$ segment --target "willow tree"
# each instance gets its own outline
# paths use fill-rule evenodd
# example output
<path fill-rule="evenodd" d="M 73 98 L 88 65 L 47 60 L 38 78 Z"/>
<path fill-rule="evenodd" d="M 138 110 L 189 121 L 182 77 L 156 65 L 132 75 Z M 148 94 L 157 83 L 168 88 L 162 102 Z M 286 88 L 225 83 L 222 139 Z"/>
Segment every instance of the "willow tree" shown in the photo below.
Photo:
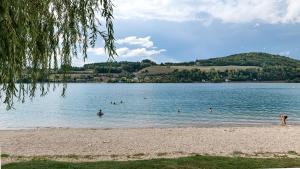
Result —
<path fill-rule="evenodd" d="M 87 48 L 94 47 L 98 36 L 104 40 L 104 47 L 109 58 L 113 58 L 116 53 L 114 43 L 113 18 L 113 5 L 111 0 L 0 0 L 0 94 L 1 102 L 10 108 L 16 98 L 23 101 L 26 96 L 34 97 L 37 86 L 38 77 L 46 78 L 50 72 L 58 68 L 62 65 L 71 65 L 73 57 L 78 57 L 87 58 Z M 29 78 L 29 83 L 20 82 L 20 79 Z M 42 93 L 45 93 L 44 87 L 41 87 Z"/>

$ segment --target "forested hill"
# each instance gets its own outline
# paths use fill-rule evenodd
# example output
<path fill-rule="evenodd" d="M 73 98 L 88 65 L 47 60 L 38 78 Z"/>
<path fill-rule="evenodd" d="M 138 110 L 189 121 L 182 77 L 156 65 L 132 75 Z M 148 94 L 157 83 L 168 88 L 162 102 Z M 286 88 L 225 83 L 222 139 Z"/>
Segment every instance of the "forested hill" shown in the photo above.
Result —
<path fill-rule="evenodd" d="M 224 57 L 214 58 L 203 60 L 197 60 L 197 65 L 202 66 L 226 66 L 230 65 L 243 66 L 257 66 L 261 67 L 278 66 L 295 68 L 298 67 L 300 68 L 300 61 L 284 56 L 276 55 L 265 53 L 252 52 L 250 53 L 244 53 L 236 54 Z"/>
<path fill-rule="evenodd" d="M 153 83 L 170 82 L 174 83 L 181 82 L 218 82 L 241 81 L 265 81 L 300 82 L 300 61 L 298 60 L 283 56 L 264 53 L 244 53 L 232 55 L 225 57 L 215 58 L 203 60 L 198 60 L 189 62 L 173 63 L 161 63 L 159 64 L 147 59 L 140 62 L 129 62 L 125 61 L 119 62 L 107 62 L 87 64 L 82 67 L 70 67 L 67 75 L 63 76 L 63 70 L 53 71 L 48 81 L 87 82 L 139 82 L 155 82 Z M 25 80 L 30 81 L 30 78 L 21 80 Z"/>
<path fill-rule="evenodd" d="M 125 61 L 108 63 L 109 62 L 95 63 L 83 65 L 85 69 L 88 69 L 102 68 L 108 66 L 114 68 L 119 68 L 119 71 L 123 71 L 134 72 L 138 71 L 143 68 L 155 65 L 168 66 L 249 66 L 268 67 L 277 66 L 281 67 L 300 68 L 300 60 L 293 59 L 289 57 L 279 55 L 275 55 L 267 53 L 255 52 L 248 53 L 244 53 L 236 54 L 228 56 L 194 61 L 186 62 L 172 63 L 170 62 L 158 64 L 152 61 L 147 59 L 140 62 L 129 62 Z"/>

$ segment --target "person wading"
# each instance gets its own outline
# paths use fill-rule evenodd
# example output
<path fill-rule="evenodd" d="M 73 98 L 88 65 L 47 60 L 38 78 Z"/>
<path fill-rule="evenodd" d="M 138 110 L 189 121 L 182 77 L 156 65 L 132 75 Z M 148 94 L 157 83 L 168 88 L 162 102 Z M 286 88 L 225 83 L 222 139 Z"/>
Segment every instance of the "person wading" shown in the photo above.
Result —
<path fill-rule="evenodd" d="M 286 122 L 288 117 L 286 114 L 282 113 L 280 115 L 281 124 L 282 126 L 286 126 Z"/>

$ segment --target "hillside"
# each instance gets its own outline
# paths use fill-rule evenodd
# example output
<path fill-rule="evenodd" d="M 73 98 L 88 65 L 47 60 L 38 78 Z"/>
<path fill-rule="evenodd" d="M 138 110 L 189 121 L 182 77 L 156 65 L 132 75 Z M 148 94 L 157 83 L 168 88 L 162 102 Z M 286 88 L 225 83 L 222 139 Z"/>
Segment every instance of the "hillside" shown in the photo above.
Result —
<path fill-rule="evenodd" d="M 198 70 L 204 72 L 211 72 L 212 70 L 220 72 L 233 71 L 245 70 L 256 69 L 261 69 L 261 67 L 255 66 L 233 66 L 235 65 L 227 66 L 199 66 L 195 65 L 191 66 L 173 66 L 155 65 L 157 66 L 153 66 L 147 67 L 139 71 L 138 73 L 141 74 L 153 75 L 158 74 L 167 74 L 171 73 L 175 71 L 187 71 Z"/>
<path fill-rule="evenodd" d="M 200 66 L 227 66 L 231 65 L 242 66 L 253 66 L 266 67 L 275 66 L 290 67 L 297 68 L 295 67 L 300 67 L 300 61 L 288 57 L 277 55 L 270 54 L 266 53 L 250 52 L 252 53 L 244 53 L 236 54 L 224 57 L 214 58 L 203 60 L 198 60 L 197 59 L 196 64 Z"/>
<path fill-rule="evenodd" d="M 84 82 L 125 82 L 129 83 L 134 82 L 171 82 L 175 83 L 180 82 L 217 82 L 240 81 L 272 81 L 295 82 L 300 82 L 300 61 L 298 60 L 283 56 L 264 53 L 259 53 L 251 52 L 232 55 L 224 57 L 178 63 L 163 63 L 159 64 L 147 59 L 140 62 L 128 62 L 124 61 L 120 62 L 107 62 L 88 64 L 84 65 L 84 67 L 69 67 L 69 73 L 65 76 L 63 76 L 63 71 L 61 70 L 54 72 L 50 75 L 49 81 Z M 31 79 L 23 79 L 29 81 Z"/>
<path fill-rule="evenodd" d="M 166 74 L 172 72 L 176 70 L 180 71 L 187 70 L 191 70 L 196 69 L 204 72 L 208 72 L 214 70 L 220 72 L 231 71 L 235 70 L 237 71 L 241 70 L 254 69 L 270 68 L 274 67 L 293 68 L 300 68 L 300 61 L 284 56 L 268 54 L 269 53 L 250 52 L 252 53 L 244 53 L 236 54 L 224 57 L 214 58 L 202 60 L 196 60 L 195 62 L 175 63 L 167 63 L 164 65 L 157 65 L 149 67 L 146 67 L 139 71 L 139 73 L 145 73 L 153 75 L 156 74 Z"/>

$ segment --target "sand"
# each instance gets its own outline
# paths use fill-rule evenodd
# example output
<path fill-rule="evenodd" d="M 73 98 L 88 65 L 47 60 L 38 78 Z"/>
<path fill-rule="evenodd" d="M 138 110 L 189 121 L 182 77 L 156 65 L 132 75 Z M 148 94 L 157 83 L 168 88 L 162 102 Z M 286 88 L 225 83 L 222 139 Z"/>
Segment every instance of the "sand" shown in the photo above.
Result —
<path fill-rule="evenodd" d="M 162 157 L 173 157 L 184 156 L 194 154 L 227 155 L 239 154 L 255 155 L 263 153 L 274 154 L 287 154 L 293 151 L 300 153 L 300 126 L 289 126 L 287 127 L 273 126 L 267 127 L 222 127 L 200 128 L 151 128 L 129 129 L 85 129 L 63 128 L 51 128 L 18 130 L 4 130 L 0 131 L 0 143 L 2 148 L 2 152 L 11 156 L 47 156 L 58 157 L 63 156 L 81 158 L 87 157 L 91 159 L 101 160 L 138 158 L 142 159 Z"/>

